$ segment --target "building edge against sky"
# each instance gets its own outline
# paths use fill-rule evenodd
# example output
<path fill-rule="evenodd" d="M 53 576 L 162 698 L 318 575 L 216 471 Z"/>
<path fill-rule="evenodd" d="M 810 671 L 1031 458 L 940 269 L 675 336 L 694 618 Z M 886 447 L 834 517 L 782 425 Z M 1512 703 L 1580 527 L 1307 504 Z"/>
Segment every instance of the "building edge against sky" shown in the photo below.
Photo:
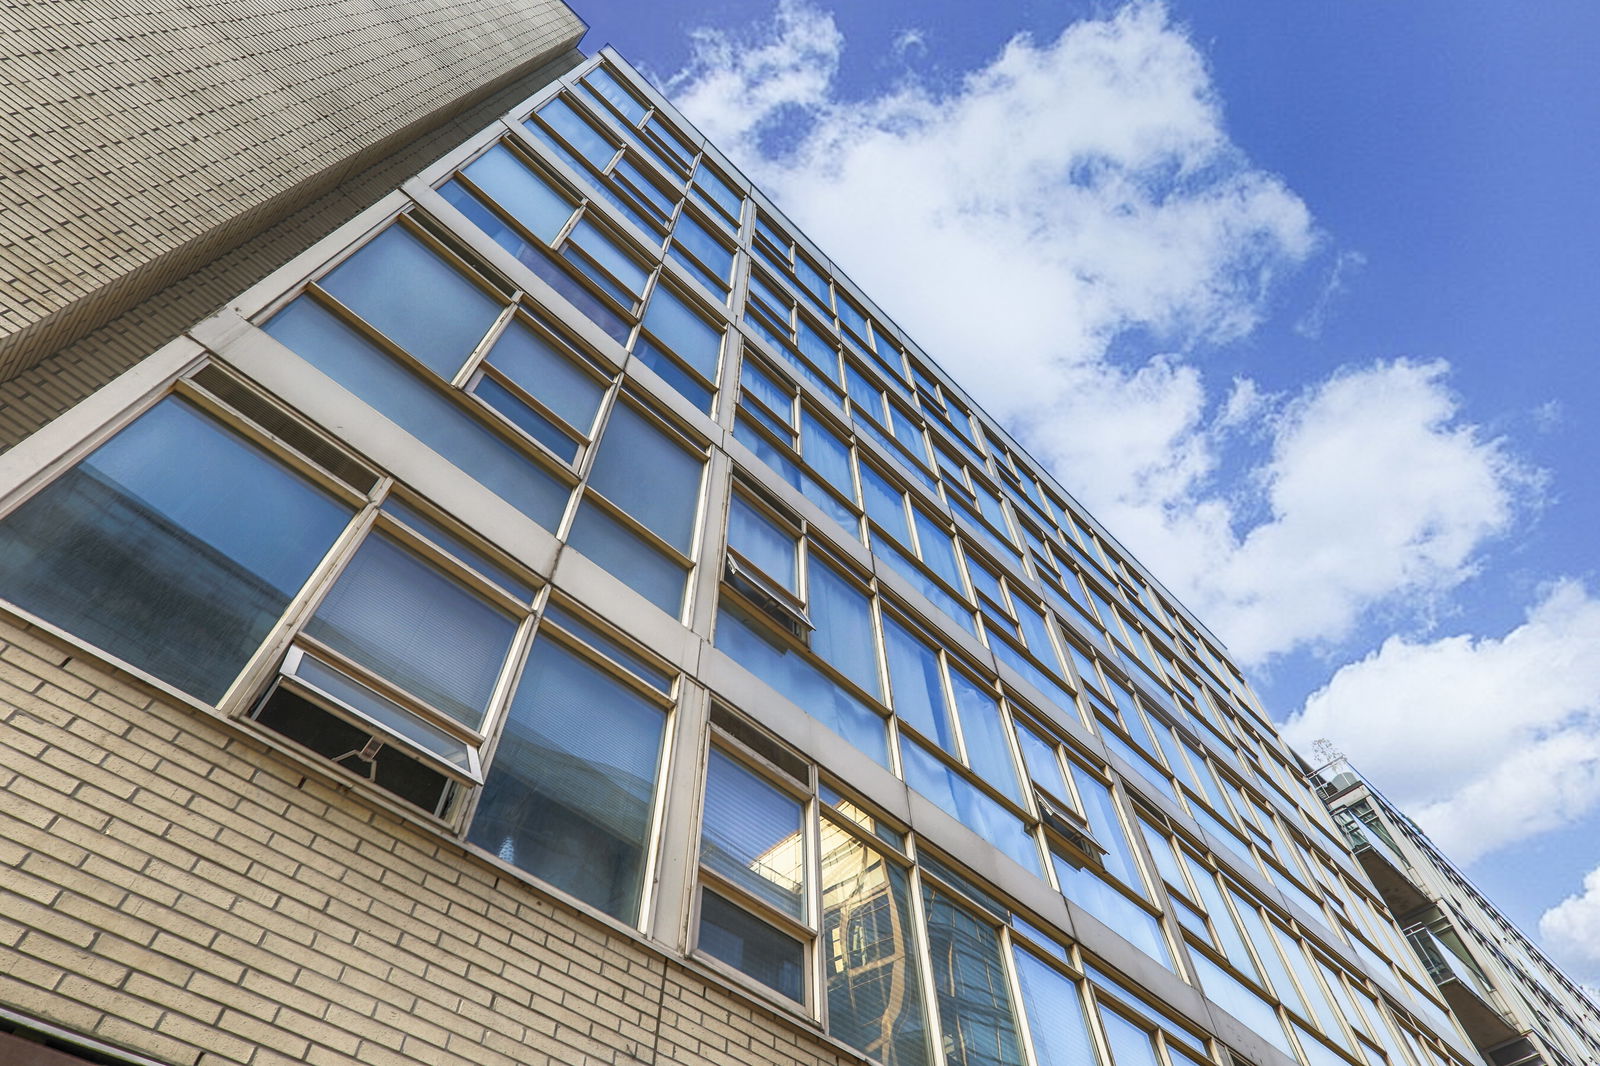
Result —
<path fill-rule="evenodd" d="M 1580 993 L 1464 892 L 1416 871 L 1449 868 L 1379 796 L 1336 776 L 1311 788 L 1219 644 L 620 58 L 607 52 L 571 70 L 409 178 L 208 317 L 0 457 L 0 695 L 7 783 L 0 995 L 12 1027 L 127 1062 L 847 1062 L 997 1064 L 1408 1066 L 1600 1059 L 1600 1023 Z"/>

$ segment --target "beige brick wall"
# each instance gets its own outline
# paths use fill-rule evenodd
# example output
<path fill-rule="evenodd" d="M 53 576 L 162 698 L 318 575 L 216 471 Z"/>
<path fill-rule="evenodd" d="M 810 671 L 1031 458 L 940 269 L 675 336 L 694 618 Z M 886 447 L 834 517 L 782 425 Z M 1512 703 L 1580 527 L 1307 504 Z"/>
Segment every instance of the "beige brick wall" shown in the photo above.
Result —
<path fill-rule="evenodd" d="M 570 51 L 518 78 L 448 122 L 408 142 L 295 213 L 118 315 L 115 319 L 7 379 L 0 371 L 0 451 L 7 449 L 243 291 L 476 132 L 582 60 L 578 52 Z"/>
<path fill-rule="evenodd" d="M 21 0 L 0 9 L 0 312 L 0 381 L 11 376 L 319 195 L 343 178 L 511 78 L 575 45 L 583 25 L 560 0 L 365 0 L 358 4 L 324 0 L 148 0 L 137 4 L 83 0 Z"/>
<path fill-rule="evenodd" d="M 8 616 L 0 614 L 0 1004 L 173 1064 L 363 1063 L 492 1066 L 519 1064 L 842 1064 L 862 1061 L 616 930 L 469 855 L 455 843 L 397 818 L 199 712 L 169 703 Z"/>

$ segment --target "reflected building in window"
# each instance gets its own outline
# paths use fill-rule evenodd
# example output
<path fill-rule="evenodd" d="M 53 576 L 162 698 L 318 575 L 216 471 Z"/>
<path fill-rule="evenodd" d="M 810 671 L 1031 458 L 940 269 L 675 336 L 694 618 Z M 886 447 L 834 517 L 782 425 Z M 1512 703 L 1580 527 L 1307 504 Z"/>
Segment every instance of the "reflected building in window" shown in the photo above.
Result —
<path fill-rule="evenodd" d="M 1462 891 L 1407 897 L 1408 870 L 1433 853 L 1379 797 L 1307 775 L 1214 635 L 634 69 L 607 50 L 563 59 L 347 213 L 234 284 L 106 384 L 75 378 L 86 399 L 0 458 L 0 728 L 7 748 L 0 1021 L 6 1029 L 100 1061 L 839 1063 L 942 1066 L 1578 1066 L 1599 1049 L 1592 1004 Z"/>

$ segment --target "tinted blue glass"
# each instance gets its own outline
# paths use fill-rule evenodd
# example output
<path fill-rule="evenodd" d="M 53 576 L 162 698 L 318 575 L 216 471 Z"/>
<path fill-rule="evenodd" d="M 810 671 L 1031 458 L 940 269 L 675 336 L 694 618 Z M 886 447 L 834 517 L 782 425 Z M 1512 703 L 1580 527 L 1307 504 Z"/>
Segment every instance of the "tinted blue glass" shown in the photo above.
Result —
<path fill-rule="evenodd" d="M 591 90 L 597 93 L 616 108 L 630 122 L 636 124 L 643 119 L 646 109 L 606 66 L 598 66 L 585 77 L 585 81 Z"/>
<path fill-rule="evenodd" d="M 909 737 L 902 737 L 901 747 L 902 763 L 907 784 L 1028 870 L 1042 877 L 1036 844 L 1021 820 Z"/>
<path fill-rule="evenodd" d="M 484 376 L 472 388 L 472 392 L 533 438 L 552 450 L 556 455 L 570 463 L 576 456 L 578 444 L 555 423 L 527 405 L 492 377 Z"/>
<path fill-rule="evenodd" d="M 724 283 L 730 278 L 733 262 L 733 253 L 689 214 L 681 214 L 674 227 L 674 239 L 710 270 L 715 277 Z"/>
<path fill-rule="evenodd" d="M 1025 1015 L 1027 1016 L 1038 1066 L 1090 1066 L 1098 1059 L 1088 1032 L 1078 984 L 1029 952 L 1015 947 L 1014 955 Z"/>
<path fill-rule="evenodd" d="M 806 712 L 882 765 L 888 762 L 885 720 L 864 703 L 838 685 L 791 647 L 768 636 L 734 609 L 725 607 L 719 611 L 715 641 L 717 647 Z"/>
<path fill-rule="evenodd" d="M 885 616 L 884 621 L 885 648 L 895 712 L 921 733 L 952 753 L 957 750 L 954 733 L 949 720 L 940 664 L 934 650 L 912 634 L 894 618 Z"/>
<path fill-rule="evenodd" d="M 574 227 L 569 238 L 580 246 L 602 267 L 625 286 L 627 292 L 635 298 L 642 295 L 649 272 L 618 246 L 616 242 L 585 218 Z"/>
<path fill-rule="evenodd" d="M 632 672 L 663 693 L 670 693 L 673 676 L 661 670 L 633 652 L 625 646 L 558 605 L 552 603 L 544 612 L 544 619 L 579 637 L 584 642 Z"/>
<path fill-rule="evenodd" d="M 1133 855 L 1132 847 L 1127 837 L 1115 802 L 1107 786 L 1074 764 L 1073 775 L 1083 806 L 1083 812 L 1090 825 L 1096 840 L 1107 850 L 1103 860 L 1105 869 L 1127 886 L 1143 893 L 1144 883 Z"/>
<path fill-rule="evenodd" d="M 803 356 L 822 374 L 831 379 L 837 375 L 837 353 L 831 344 L 806 321 L 802 318 L 797 329 L 797 344 Z"/>
<path fill-rule="evenodd" d="M 848 446 L 835 434 L 826 428 L 808 412 L 803 412 L 801 430 L 801 452 L 804 459 L 821 477 L 847 499 L 855 498 L 851 470 L 852 462 Z"/>
<path fill-rule="evenodd" d="M 349 509 L 177 398 L 158 404 L 0 522 L 0 596 L 200 699 L 214 702 L 222 696 L 351 517 Z"/>
<path fill-rule="evenodd" d="M 845 361 L 845 381 L 848 394 L 860 413 L 879 419 L 883 418 L 883 392 L 851 362 Z"/>
<path fill-rule="evenodd" d="M 644 328 L 708 380 L 715 382 L 723 336 L 723 332 L 693 310 L 667 286 L 658 283 L 652 295 L 643 320 Z"/>
<path fill-rule="evenodd" d="M 1005 734 L 997 699 L 959 671 L 951 670 L 951 684 L 967 750 L 968 765 L 990 786 L 1020 802 L 1021 796 L 1016 770 Z"/>
<path fill-rule="evenodd" d="M 794 394 L 791 389 L 781 386 L 757 364 L 746 358 L 741 364 L 740 377 L 741 384 L 776 413 L 786 419 L 792 418 L 792 410 Z"/>
<path fill-rule="evenodd" d="M 307 624 L 305 632 L 472 728 L 479 728 L 518 623 L 386 536 L 369 535 Z"/>
<path fill-rule="evenodd" d="M 902 544 L 908 546 L 912 543 L 905 511 L 904 493 L 890 483 L 867 464 L 862 464 L 860 471 L 863 501 L 867 513 L 883 530 Z"/>
<path fill-rule="evenodd" d="M 419 238 L 396 223 L 321 280 L 322 287 L 445 380 L 451 379 L 497 318 L 502 306 L 425 246 Z"/>
<path fill-rule="evenodd" d="M 1064 895 L 1169 970 L 1174 969 L 1171 953 L 1156 919 L 1091 871 L 1069 862 L 1059 855 L 1052 854 L 1053 866 Z"/>
<path fill-rule="evenodd" d="M 625 154 L 613 168 L 612 173 L 623 180 L 645 203 L 659 221 L 664 222 L 670 219 L 678 199 L 678 195 L 665 192 L 633 158 Z"/>
<path fill-rule="evenodd" d="M 879 539 L 874 545 L 873 550 L 878 559 L 885 562 L 932 602 L 938 609 L 967 632 L 976 636 L 977 632 L 972 610 L 954 597 L 886 539 Z"/>
<path fill-rule="evenodd" d="M 1041 737 L 1030 727 L 1018 721 L 1016 725 L 1017 736 L 1024 761 L 1031 779 L 1049 793 L 1059 799 L 1065 799 L 1071 795 L 1066 785 L 1054 744 Z"/>
<path fill-rule="evenodd" d="M 698 938 L 699 948 L 791 999 L 802 1000 L 804 991 L 805 949 L 801 942 L 706 889 L 702 894 L 701 921 Z"/>
<path fill-rule="evenodd" d="M 514 320 L 507 327 L 488 354 L 488 361 L 505 375 L 543 403 L 581 434 L 588 435 L 606 386 L 583 370 L 549 341 L 524 324 Z"/>
<path fill-rule="evenodd" d="M 850 508 L 838 500 L 784 453 L 741 420 L 735 427 L 735 438 L 746 446 L 787 482 L 799 490 L 853 537 L 859 538 L 858 520 Z"/>
<path fill-rule="evenodd" d="M 457 182 L 450 182 L 438 189 L 441 195 L 488 235 L 618 343 L 625 344 L 632 332 L 632 324 L 581 285 L 540 246 L 533 246 Z"/>
<path fill-rule="evenodd" d="M 605 430 L 590 479 L 591 485 L 668 543 L 686 553 L 690 551 L 693 531 L 699 507 L 699 488 L 703 457 L 686 449 L 631 407 L 620 403 L 613 410 Z"/>
<path fill-rule="evenodd" d="M 326 310 L 302 296 L 265 324 L 265 330 L 363 401 L 547 529 L 557 528 L 571 489 L 417 377 Z"/>
<path fill-rule="evenodd" d="M 399 499 L 392 496 L 383 503 L 383 511 L 400 519 L 413 530 L 498 584 L 504 589 L 523 601 L 531 600 L 534 591 L 532 587 L 485 557 Z"/>
<path fill-rule="evenodd" d="M 962 590 L 961 569 L 957 561 L 952 536 L 920 509 L 914 509 L 918 540 L 922 559 L 925 564 L 954 588 Z"/>
<path fill-rule="evenodd" d="M 566 99 L 558 97 L 539 110 L 537 115 L 544 121 L 595 167 L 603 169 L 616 152 L 612 144 L 575 111 Z"/>
<path fill-rule="evenodd" d="M 677 616 L 681 608 L 687 570 L 681 563 L 669 557 L 592 503 L 586 503 L 581 508 L 574 522 L 568 541 L 571 546 L 601 565 L 651 602 L 673 616 Z"/>
<path fill-rule="evenodd" d="M 635 341 L 634 356 L 641 363 L 653 371 L 698 409 L 707 413 L 711 412 L 713 392 L 703 384 L 664 349 L 658 346 L 647 336 L 641 334 Z"/>
<path fill-rule="evenodd" d="M 841 290 L 837 302 L 837 308 L 839 317 L 842 323 L 862 339 L 866 339 L 868 335 L 865 316 L 849 300 L 845 299 Z"/>
<path fill-rule="evenodd" d="M 571 216 L 575 205 L 520 160 L 505 145 L 497 145 L 464 169 L 465 174 L 486 194 L 542 241 L 551 243 Z"/>
<path fill-rule="evenodd" d="M 718 175 L 702 161 L 694 176 L 694 184 L 706 191 L 707 197 L 737 222 L 740 217 L 742 206 L 742 197 Z"/>
<path fill-rule="evenodd" d="M 813 555 L 809 568 L 808 579 L 810 618 L 815 628 L 811 636 L 812 651 L 869 692 L 878 696 L 882 695 L 872 617 L 869 597 Z"/>
<path fill-rule="evenodd" d="M 795 535 L 773 521 L 746 501 L 743 497 L 736 495 L 732 498 L 729 514 L 728 545 L 770 577 L 792 592 L 797 590 L 797 552 Z"/>
<path fill-rule="evenodd" d="M 638 906 L 665 715 L 644 697 L 551 639 L 536 640 L 512 702 L 469 834 L 471 842 L 626 923 L 634 920 Z"/>

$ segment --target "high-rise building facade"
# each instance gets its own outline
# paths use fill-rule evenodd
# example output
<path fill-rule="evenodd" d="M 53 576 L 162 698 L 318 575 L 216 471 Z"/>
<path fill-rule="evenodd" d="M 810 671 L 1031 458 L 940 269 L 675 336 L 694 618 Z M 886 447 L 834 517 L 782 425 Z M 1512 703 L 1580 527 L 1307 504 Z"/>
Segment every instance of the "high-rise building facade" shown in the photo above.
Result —
<path fill-rule="evenodd" d="M 570 69 L 0 456 L 0 713 L 6 804 L 0 812 L 0 1015 L 36 1052 L 161 1063 L 880 1063 L 884 1066 L 1484 1066 L 1479 1047 L 1221 645 L 756 188 L 609 50 Z M 1580 1030 L 1569 1058 L 1596 1058 L 1595 1033 Z"/>

